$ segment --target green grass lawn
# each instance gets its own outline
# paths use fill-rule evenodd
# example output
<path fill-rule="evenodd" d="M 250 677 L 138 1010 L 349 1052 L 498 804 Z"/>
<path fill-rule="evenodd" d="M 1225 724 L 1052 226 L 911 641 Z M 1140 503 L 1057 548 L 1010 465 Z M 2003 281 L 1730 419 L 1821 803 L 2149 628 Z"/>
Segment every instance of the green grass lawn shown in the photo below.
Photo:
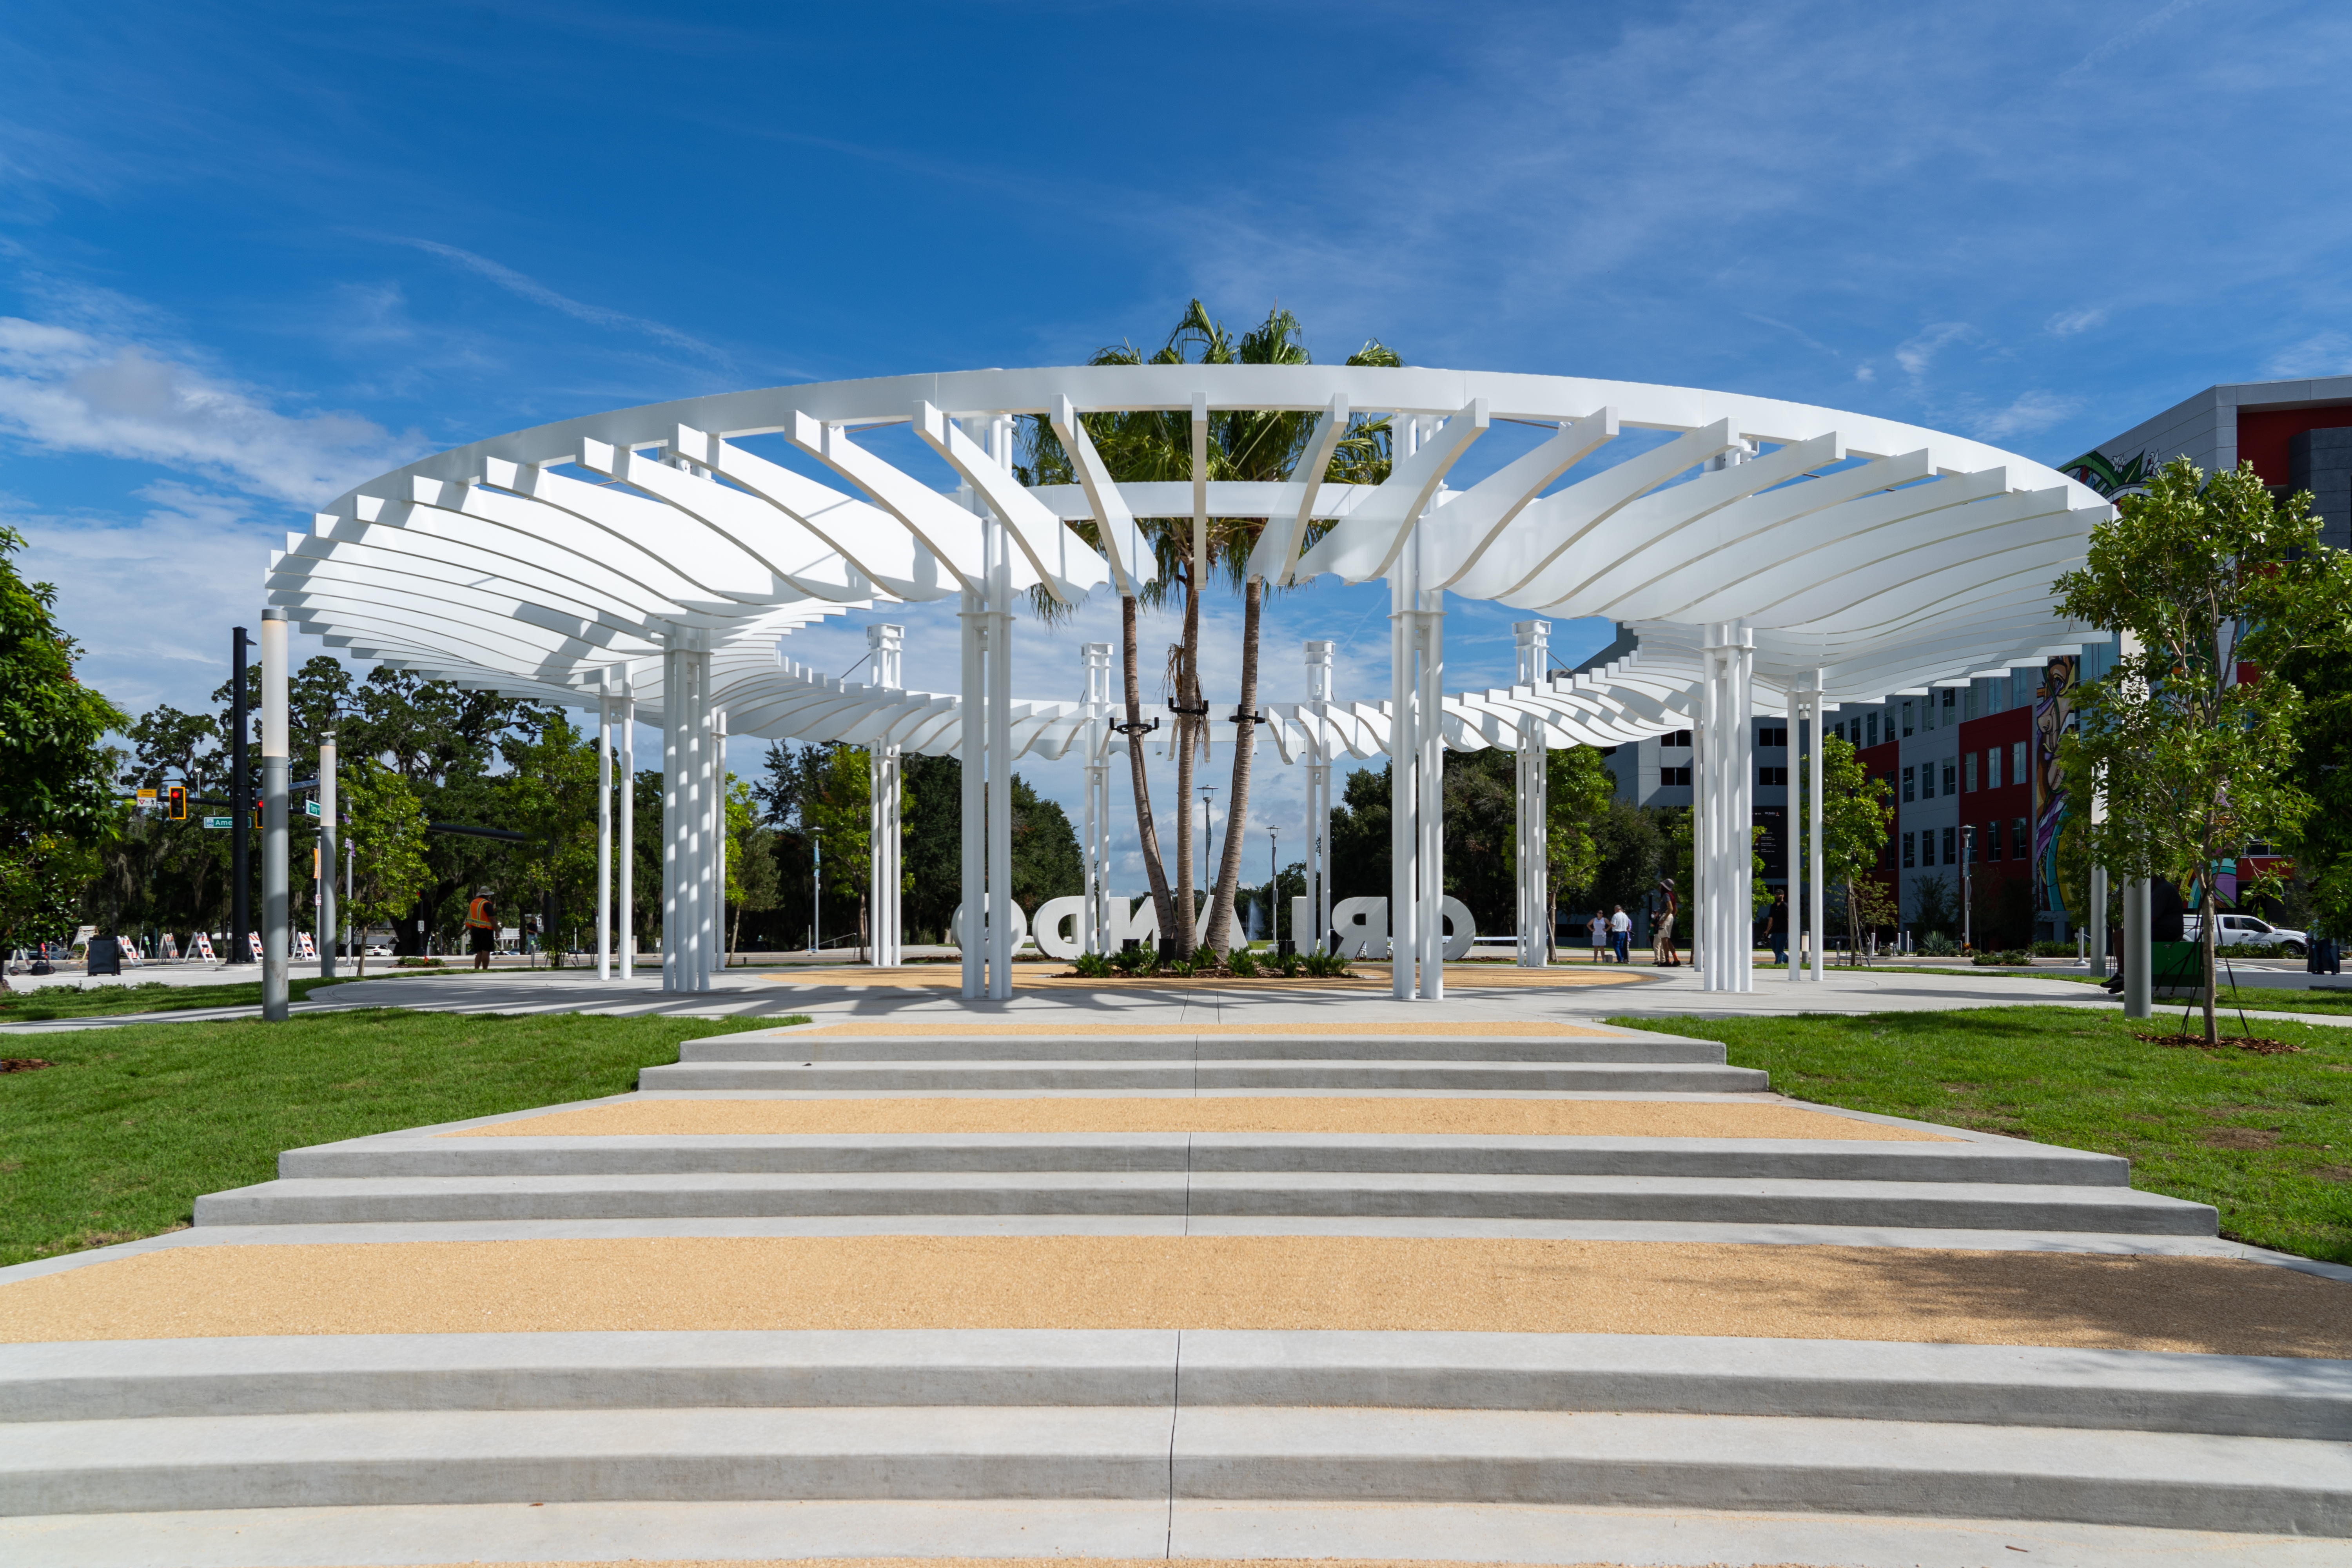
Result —
<path fill-rule="evenodd" d="M 702 1019 L 439 1014 L 373 1009 L 295 1018 L 285 1024 L 191 1022 L 0 1037 L 0 1056 L 47 1059 L 48 1068 L 0 1073 L 0 1265 L 142 1237 L 185 1225 L 197 1194 L 272 1179 L 278 1152 L 289 1148 L 632 1090 L 640 1067 L 675 1062 L 683 1039 L 807 1021 L 802 1017 Z"/>
<path fill-rule="evenodd" d="M 247 982 L 201 985 L 175 985 L 155 981 L 85 988 L 52 984 L 36 991 L 0 993 L 0 1024 L 39 1022 L 89 1016 L 261 1005 L 261 984 L 257 978 Z M 289 996 L 298 1003 L 318 989 L 351 983 L 352 977 L 289 980 Z"/>
<path fill-rule="evenodd" d="M 1724 1042 L 1732 1064 L 1768 1070 L 1774 1089 L 1800 1100 L 2123 1155 L 2130 1160 L 2135 1187 L 2216 1205 L 2224 1235 L 2256 1245 L 2352 1264 L 2352 1032 L 2336 1026 L 2257 1021 L 2253 1033 L 2305 1047 L 2290 1056 L 2164 1047 L 2138 1040 L 2121 1016 L 2068 1008 L 2014 1006 L 1852 1016 L 1610 1018 L 1612 1024 Z M 2178 1012 L 2138 1026 L 2143 1033 L 2170 1033 Z"/>
<path fill-rule="evenodd" d="M 2338 978 L 2314 981 L 2312 986 L 2279 987 L 2233 986 L 2227 984 L 2227 973 L 2216 1004 L 2224 1010 L 2238 1008 L 2303 1014 L 2352 1015 L 2352 982 Z M 2061 981 L 2096 987 L 2105 978 L 2079 971 L 2064 972 L 2053 969 L 2025 970 L 1965 965 L 1936 966 L 1879 963 L 1866 966 L 1857 973 L 1925 974 L 1942 976 L 2016 977 Z M 1833 974 L 1847 972 L 1846 965 L 1832 963 L 1826 972 Z M 2178 1022 L 2179 1004 L 2173 1003 L 2171 1017 Z M 2163 1015 L 2166 1004 L 2158 1001 L 2158 1013 Z"/>

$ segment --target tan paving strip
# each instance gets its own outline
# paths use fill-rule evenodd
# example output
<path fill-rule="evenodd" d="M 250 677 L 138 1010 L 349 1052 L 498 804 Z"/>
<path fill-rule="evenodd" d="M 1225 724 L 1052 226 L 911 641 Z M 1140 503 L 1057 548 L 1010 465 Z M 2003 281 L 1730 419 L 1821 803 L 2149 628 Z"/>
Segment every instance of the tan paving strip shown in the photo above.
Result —
<path fill-rule="evenodd" d="M 1080 976 L 1050 963 L 1015 964 L 1012 981 L 1016 991 L 1070 989 L 1144 996 L 1157 991 L 1189 993 L 1212 988 L 1250 992 L 1387 992 L 1392 984 L 1385 971 L 1328 979 L 1265 977 L 1244 979 L 1223 975 L 1189 978 L 1159 975 L 1136 979 L 1097 979 Z M 1570 968 L 1522 969 L 1506 963 L 1448 966 L 1444 973 L 1448 988 L 1476 990 L 1571 988 L 1628 984 L 1650 976 L 1645 973 Z M 793 968 L 759 973 L 752 977 L 778 984 L 826 987 L 958 990 L 961 982 L 956 965 L 924 965 L 893 970 L 856 966 Z"/>
<path fill-rule="evenodd" d="M 2077 1346 L 2259 1355 L 2352 1357 L 2352 1293 L 2340 1282 L 2224 1258 L 1785 1246 L 1351 1237 L 706 1237 L 184 1247 L 137 1255 L 0 1286 L 0 1342 L 216 1336 L 572 1331 L 1029 1328 L 1568 1331 Z"/>
<path fill-rule="evenodd" d="M 1100 1559 L 1063 1556 L 1047 1558 L 857 1558 L 628 1560 L 625 1568 L 1496 1568 L 1492 1563 L 1474 1563 L 1444 1560 L 1333 1558 L 1181 1559 Z M 477 1562 L 427 1565 L 424 1568 L 615 1568 L 611 1560 L 583 1561 Z M 1540 1568 L 1626 1568 L 1623 1564 L 1591 1562 L 1560 1563 Z M 1774 1564 L 1756 1563 L 1752 1568 L 1807 1568 L 1794 1562 Z M 1719 1563 L 1700 1565 L 1694 1559 L 1688 1568 L 1722 1568 Z"/>
<path fill-rule="evenodd" d="M 1263 1132 L 1952 1142 L 1933 1132 L 1863 1121 L 1790 1106 L 1669 1101 L 1219 1096 L 1203 1098 L 768 1100 L 755 1100 L 637 1099 L 452 1131 L 443 1137 L 652 1136 L 950 1133 L 1161 1132 Z"/>
<path fill-rule="evenodd" d="M 1546 1020 L 1442 1021 L 1423 1023 L 1305 1021 L 1290 1023 L 1230 1024 L 1099 1023 L 1055 1024 L 891 1021 L 867 1019 L 823 1024 L 803 1032 L 832 1037 L 1125 1037 L 1139 1036 L 1231 1037 L 1269 1036 L 1363 1037 L 1625 1037 L 1618 1031 Z"/>
<path fill-rule="evenodd" d="M 628 1560 L 625 1568 L 1496 1568 L 1492 1563 L 1474 1563 L 1446 1560 L 1328 1558 L 1188 1559 L 1101 1559 L 1063 1556 L 1047 1558 L 857 1558 Z M 477 1562 L 427 1565 L 424 1568 L 615 1568 L 611 1560 L 583 1561 Z M 1626 1568 L 1623 1564 L 1591 1562 L 1560 1563 L 1541 1568 Z M 1804 1563 L 1784 1563 L 1776 1564 L 1756 1563 L 1753 1568 L 1805 1568 Z M 1719 1563 L 1699 1565 L 1695 1559 L 1689 1568 L 1721 1568 Z"/>

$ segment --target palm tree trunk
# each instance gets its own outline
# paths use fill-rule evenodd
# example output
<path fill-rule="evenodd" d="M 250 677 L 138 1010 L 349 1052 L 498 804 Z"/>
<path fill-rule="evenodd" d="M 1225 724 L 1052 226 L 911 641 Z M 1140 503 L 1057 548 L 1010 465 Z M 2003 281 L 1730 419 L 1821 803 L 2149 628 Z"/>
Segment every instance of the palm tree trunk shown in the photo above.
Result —
<path fill-rule="evenodd" d="M 1189 806 L 1193 795 L 1199 716 L 1189 710 L 1177 714 L 1178 760 L 1178 820 L 1181 825 L 1177 861 L 1176 929 L 1162 935 L 1178 939 L 1180 955 L 1189 959 L 1194 950 L 1192 935 L 1196 917 L 1195 872 Z M 1197 657 L 1200 614 L 1201 562 L 1188 562 L 1181 639 L 1177 650 L 1176 705 L 1187 710 L 1200 708 Z"/>
<path fill-rule="evenodd" d="M 1211 910 L 1205 944 L 1220 954 L 1225 951 L 1233 920 L 1244 845 L 1254 752 L 1254 717 L 1256 700 L 1261 616 L 1265 586 L 1262 579 L 1253 577 L 1245 584 L 1243 660 L 1235 746 L 1229 797 L 1226 836 Z"/>
<path fill-rule="evenodd" d="M 1137 664 L 1139 655 L 1138 601 L 1131 595 L 1121 598 L 1124 698 L 1129 731 L 1128 745 L 1139 840 L 1159 927 L 1164 938 L 1172 929 L 1174 910 L 1150 801 L 1140 713 L 1139 679 Z"/>

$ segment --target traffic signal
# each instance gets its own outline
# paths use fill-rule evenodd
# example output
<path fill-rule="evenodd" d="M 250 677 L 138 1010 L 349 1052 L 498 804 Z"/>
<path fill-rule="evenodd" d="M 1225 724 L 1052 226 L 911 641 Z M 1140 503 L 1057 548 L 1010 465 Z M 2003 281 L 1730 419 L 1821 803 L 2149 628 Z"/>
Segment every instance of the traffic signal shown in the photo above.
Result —
<path fill-rule="evenodd" d="M 254 829 L 258 830 L 264 826 L 264 806 L 261 799 L 257 798 L 252 807 L 251 825 Z"/>
<path fill-rule="evenodd" d="M 184 784 L 170 785 L 167 792 L 167 818 L 173 821 L 184 821 L 187 819 L 187 787 Z"/>

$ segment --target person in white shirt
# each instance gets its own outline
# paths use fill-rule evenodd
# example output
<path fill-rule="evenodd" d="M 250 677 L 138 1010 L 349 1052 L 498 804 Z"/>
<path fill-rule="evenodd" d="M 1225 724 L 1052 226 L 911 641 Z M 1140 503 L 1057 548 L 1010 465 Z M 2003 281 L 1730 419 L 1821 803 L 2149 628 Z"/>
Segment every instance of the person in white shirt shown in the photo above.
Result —
<path fill-rule="evenodd" d="M 1596 964 L 1601 963 L 1609 944 L 1609 924 L 1606 917 L 1596 909 L 1588 927 L 1593 961 Z"/>
<path fill-rule="evenodd" d="M 1630 963 L 1630 942 L 1632 921 L 1621 905 L 1616 906 L 1609 922 L 1610 930 L 1612 934 L 1616 961 L 1621 963 Z"/>

